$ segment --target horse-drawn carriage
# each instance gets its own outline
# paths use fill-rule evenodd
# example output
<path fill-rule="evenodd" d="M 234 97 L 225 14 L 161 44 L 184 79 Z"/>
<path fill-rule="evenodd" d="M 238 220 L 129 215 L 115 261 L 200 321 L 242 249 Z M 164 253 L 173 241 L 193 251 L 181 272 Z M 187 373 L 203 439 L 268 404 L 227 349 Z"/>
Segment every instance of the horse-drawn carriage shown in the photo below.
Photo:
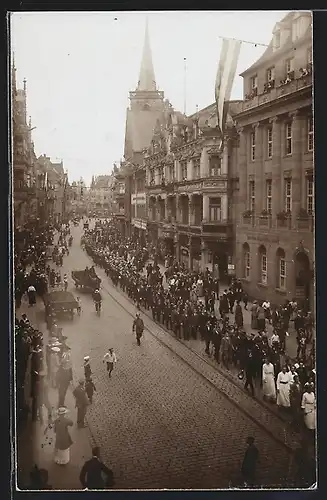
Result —
<path fill-rule="evenodd" d="M 71 275 L 75 285 L 77 289 L 79 288 L 87 292 L 92 292 L 97 289 L 100 288 L 101 280 L 96 274 L 91 272 L 88 270 L 83 270 L 79 271 L 72 271 Z"/>
<path fill-rule="evenodd" d="M 78 303 L 74 296 L 71 292 L 60 290 L 54 291 L 46 294 L 43 298 L 45 306 L 46 316 L 55 315 L 68 315 L 72 320 L 74 316 L 74 310 L 78 308 Z"/>

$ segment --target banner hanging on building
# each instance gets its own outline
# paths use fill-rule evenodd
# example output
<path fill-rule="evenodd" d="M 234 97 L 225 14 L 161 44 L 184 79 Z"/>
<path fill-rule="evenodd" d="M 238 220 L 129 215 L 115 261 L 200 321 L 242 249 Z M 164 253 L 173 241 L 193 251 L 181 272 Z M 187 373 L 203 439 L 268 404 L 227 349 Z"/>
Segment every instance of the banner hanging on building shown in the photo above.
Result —
<path fill-rule="evenodd" d="M 224 131 L 226 117 L 224 111 L 224 103 L 230 100 L 231 93 L 236 71 L 242 42 L 240 40 L 228 39 L 222 39 L 222 45 L 216 78 L 215 91 L 215 97 L 217 109 L 218 122 L 222 135 Z"/>

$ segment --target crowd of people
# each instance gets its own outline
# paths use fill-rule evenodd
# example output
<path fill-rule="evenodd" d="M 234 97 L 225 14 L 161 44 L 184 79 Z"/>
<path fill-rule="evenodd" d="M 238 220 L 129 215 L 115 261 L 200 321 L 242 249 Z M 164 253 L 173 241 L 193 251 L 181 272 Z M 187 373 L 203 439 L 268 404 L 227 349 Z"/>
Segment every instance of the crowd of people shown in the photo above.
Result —
<path fill-rule="evenodd" d="M 201 339 L 204 343 L 204 350 L 226 369 L 237 371 L 240 380 L 244 380 L 245 387 L 254 397 L 256 388 L 260 383 L 264 399 L 277 405 L 292 415 L 295 428 L 299 427 L 300 420 L 305 423 L 306 428 L 313 430 L 315 426 L 315 395 L 314 322 L 311 312 L 300 310 L 295 300 L 286 302 L 283 306 L 274 307 L 267 301 L 254 301 L 251 306 L 251 332 L 246 331 L 243 316 L 249 301 L 239 280 L 234 279 L 228 289 L 220 290 L 220 283 L 207 268 L 205 272 L 191 271 L 173 260 L 163 275 L 157 262 L 149 263 L 149 252 L 137 239 L 123 237 L 114 221 L 110 221 L 85 232 L 81 242 L 87 253 L 97 265 L 104 268 L 112 283 L 126 293 L 139 309 L 151 310 L 153 319 L 172 331 L 177 338 L 187 341 L 191 339 Z M 289 334 L 291 322 L 293 322 L 299 346 L 296 360 L 289 359 L 286 350 L 286 338 Z M 269 327 L 274 332 L 271 336 L 267 334 Z"/>
<path fill-rule="evenodd" d="M 172 259 L 162 275 L 155 255 L 151 264 L 149 250 L 136 239 L 123 237 L 114 221 L 97 224 L 94 229 L 86 229 L 80 243 L 96 265 L 102 267 L 114 285 L 127 294 L 139 310 L 151 312 L 153 319 L 172 332 L 176 337 L 185 341 L 200 339 L 204 344 L 204 351 L 227 370 L 236 370 L 240 380 L 244 380 L 244 387 L 254 396 L 257 389 L 256 378 L 260 383 L 264 399 L 291 413 L 295 430 L 306 430 L 310 437 L 314 434 L 316 418 L 314 340 L 314 322 L 311 312 L 300 310 L 295 300 L 278 307 L 271 306 L 268 301 L 250 303 L 251 321 L 251 332 L 246 331 L 243 316 L 249 305 L 249 299 L 243 290 L 241 282 L 235 278 L 228 288 L 221 290 L 221 284 L 207 268 L 205 272 L 190 271 Z M 55 317 L 47 317 L 49 336 L 48 344 L 44 345 L 43 334 L 31 325 L 25 313 L 19 320 L 16 316 L 15 330 L 17 398 L 18 418 L 25 421 L 30 410 L 33 420 L 44 422 L 44 407 L 47 413 L 49 429 L 53 427 L 56 437 L 54 462 L 64 465 L 70 461 L 69 452 L 72 442 L 69 432 L 71 423 L 65 403 L 66 393 L 73 379 L 70 349 Z M 42 295 L 50 288 L 67 284 L 67 275 L 61 276 L 60 269 L 64 255 L 68 254 L 72 239 L 68 225 L 62 227 L 30 228 L 20 240 L 20 244 L 15 256 L 16 315 L 20 307 L 22 296 L 26 292 L 31 308 L 35 303 L 37 294 Z M 81 379 L 73 393 L 76 401 L 78 426 L 83 428 L 87 406 L 91 404 L 95 389 L 88 355 L 84 360 L 85 379 Z M 298 343 L 297 360 L 288 360 L 286 350 L 286 338 L 292 322 L 296 331 Z M 25 383 L 29 358 L 30 362 L 30 386 L 31 408 L 26 404 Z M 49 401 L 49 387 L 58 390 L 58 402 L 55 415 Z M 110 378 L 115 360 L 115 354 L 109 351 L 104 358 Z M 53 245 L 52 260 L 57 269 L 51 269 L 46 259 L 48 245 Z M 55 230 L 59 231 L 57 243 L 53 246 Z M 89 463 L 92 468 L 97 458 L 96 453 Z M 140 344 L 141 335 L 136 328 L 137 343 Z M 80 476 L 82 484 L 86 485 L 84 473 Z M 269 328 L 273 330 L 272 336 L 266 335 Z M 136 321 L 142 321 L 138 313 Z M 308 344 L 311 348 L 308 354 Z"/>

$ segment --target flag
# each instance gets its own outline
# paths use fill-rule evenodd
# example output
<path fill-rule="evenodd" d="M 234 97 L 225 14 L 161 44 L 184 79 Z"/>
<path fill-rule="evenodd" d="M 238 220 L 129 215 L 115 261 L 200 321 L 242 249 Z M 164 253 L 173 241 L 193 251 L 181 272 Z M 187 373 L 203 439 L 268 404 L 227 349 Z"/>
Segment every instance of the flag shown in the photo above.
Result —
<path fill-rule="evenodd" d="M 236 71 L 242 42 L 238 40 L 228 39 L 223 39 L 219 63 L 217 72 L 215 88 L 215 97 L 217 108 L 218 123 L 222 134 L 224 130 L 225 122 L 224 103 L 230 100 L 231 93 Z"/>

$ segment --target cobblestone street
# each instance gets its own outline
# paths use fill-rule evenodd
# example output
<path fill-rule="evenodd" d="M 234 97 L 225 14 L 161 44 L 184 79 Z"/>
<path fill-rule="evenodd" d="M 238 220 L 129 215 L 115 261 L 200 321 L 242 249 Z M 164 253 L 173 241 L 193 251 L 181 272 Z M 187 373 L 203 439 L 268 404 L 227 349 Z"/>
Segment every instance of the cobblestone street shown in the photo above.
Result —
<path fill-rule="evenodd" d="M 135 309 L 118 291 L 113 288 L 101 270 L 96 270 L 103 279 L 102 286 L 103 305 L 100 318 L 96 315 L 91 297 L 81 293 L 82 315 L 71 322 L 62 323 L 72 351 L 75 382 L 83 373 L 83 357 L 89 354 L 96 391 L 93 404 L 88 408 L 87 419 L 91 436 L 101 447 L 103 461 L 114 470 L 117 489 L 132 488 L 226 488 L 239 483 L 241 465 L 247 436 L 254 435 L 260 452 L 260 460 L 257 480 L 259 485 L 286 487 L 291 481 L 292 465 L 291 456 L 287 448 L 264 430 L 265 425 L 276 425 L 276 420 L 268 422 L 263 419 L 275 418 L 256 410 L 256 402 L 220 375 L 204 361 L 197 357 L 197 368 L 193 369 L 194 360 L 185 357 L 196 355 L 172 338 L 149 319 L 144 317 L 146 329 L 153 330 L 153 335 L 146 330 L 140 348 L 132 332 L 132 318 L 130 313 L 135 313 Z M 90 260 L 79 246 L 81 228 L 73 228 L 74 242 L 69 256 L 64 259 L 62 273 L 90 265 Z M 102 359 L 109 347 L 114 347 L 118 360 L 112 378 L 108 378 Z M 228 386 L 227 391 L 232 391 L 229 401 L 217 388 L 217 384 Z M 253 419 L 246 414 L 249 401 L 253 404 Z M 276 432 L 283 434 L 283 427 L 281 423 Z M 283 436 L 277 436 L 282 442 Z M 81 466 L 85 459 L 81 457 Z"/>

